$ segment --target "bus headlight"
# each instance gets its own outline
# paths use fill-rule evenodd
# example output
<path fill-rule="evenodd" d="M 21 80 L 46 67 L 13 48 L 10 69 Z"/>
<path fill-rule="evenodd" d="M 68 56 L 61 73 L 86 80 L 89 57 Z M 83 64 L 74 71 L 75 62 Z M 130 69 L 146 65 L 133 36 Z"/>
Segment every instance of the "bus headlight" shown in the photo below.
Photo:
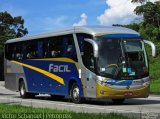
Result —
<path fill-rule="evenodd" d="M 143 83 L 143 86 L 149 85 L 150 81 L 149 77 L 144 78 L 142 79 Z"/>
<path fill-rule="evenodd" d="M 98 83 L 102 85 L 105 86 L 105 82 L 103 81 L 97 80 L 97 84 Z"/>
<path fill-rule="evenodd" d="M 97 77 L 96 82 L 103 86 L 109 86 L 108 82 L 107 84 L 106 81 L 107 79 L 102 77 Z"/>

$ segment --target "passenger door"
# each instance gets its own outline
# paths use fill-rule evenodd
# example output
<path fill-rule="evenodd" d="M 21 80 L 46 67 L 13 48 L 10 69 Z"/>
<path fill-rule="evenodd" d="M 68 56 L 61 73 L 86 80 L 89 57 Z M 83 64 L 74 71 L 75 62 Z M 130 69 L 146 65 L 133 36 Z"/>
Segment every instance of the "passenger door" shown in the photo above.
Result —
<path fill-rule="evenodd" d="M 84 71 L 85 75 L 86 85 L 87 97 L 95 98 L 96 96 L 96 88 L 95 73 L 96 70 L 95 65 L 95 59 L 93 53 L 93 48 L 92 44 L 91 44 L 88 42 L 84 41 L 84 53 L 82 57 L 83 63 L 85 67 L 86 67 Z"/>

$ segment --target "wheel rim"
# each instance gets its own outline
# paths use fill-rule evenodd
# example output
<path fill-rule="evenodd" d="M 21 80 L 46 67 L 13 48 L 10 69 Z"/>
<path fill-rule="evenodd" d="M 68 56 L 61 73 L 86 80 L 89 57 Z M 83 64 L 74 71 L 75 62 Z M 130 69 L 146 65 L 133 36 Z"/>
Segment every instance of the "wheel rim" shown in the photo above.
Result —
<path fill-rule="evenodd" d="M 76 101 L 77 100 L 79 99 L 79 88 L 76 86 L 73 90 L 73 97 Z"/>
<path fill-rule="evenodd" d="M 20 89 L 21 95 L 24 95 L 25 91 L 25 87 L 24 84 L 22 84 Z"/>

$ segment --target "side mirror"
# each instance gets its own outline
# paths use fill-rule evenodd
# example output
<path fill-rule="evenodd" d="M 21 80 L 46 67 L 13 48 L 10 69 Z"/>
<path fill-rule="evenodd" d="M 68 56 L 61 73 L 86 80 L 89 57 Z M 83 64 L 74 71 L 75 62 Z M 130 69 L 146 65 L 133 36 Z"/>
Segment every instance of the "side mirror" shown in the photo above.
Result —
<path fill-rule="evenodd" d="M 150 41 L 146 40 L 142 40 L 145 41 L 143 42 L 151 46 L 152 50 L 152 56 L 155 57 L 156 55 L 156 47 L 154 43 Z"/>
<path fill-rule="evenodd" d="M 94 56 L 96 59 L 98 56 L 98 46 L 96 42 L 92 39 L 85 38 L 84 40 L 87 42 L 89 42 L 91 45 L 92 43 Z"/>

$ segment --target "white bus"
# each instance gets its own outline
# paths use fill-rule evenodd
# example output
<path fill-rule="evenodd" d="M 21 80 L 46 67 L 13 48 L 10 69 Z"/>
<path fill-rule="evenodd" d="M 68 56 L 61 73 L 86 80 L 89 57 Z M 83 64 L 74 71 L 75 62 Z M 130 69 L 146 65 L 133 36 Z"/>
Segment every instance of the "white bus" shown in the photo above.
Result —
<path fill-rule="evenodd" d="M 37 35 L 8 40 L 5 44 L 5 88 L 15 91 L 19 91 L 22 98 L 34 97 L 36 95 L 41 94 L 49 94 L 53 97 L 61 97 L 69 96 L 74 103 L 80 103 L 83 99 L 88 98 L 106 99 L 110 98 L 116 103 L 122 103 L 125 99 L 134 98 L 146 98 L 149 94 L 149 66 L 144 44 L 145 43 L 149 44 L 152 48 L 152 55 L 155 56 L 156 52 L 155 46 L 152 42 L 142 39 L 139 33 L 131 29 L 119 27 L 99 27 L 75 27 Z"/>

